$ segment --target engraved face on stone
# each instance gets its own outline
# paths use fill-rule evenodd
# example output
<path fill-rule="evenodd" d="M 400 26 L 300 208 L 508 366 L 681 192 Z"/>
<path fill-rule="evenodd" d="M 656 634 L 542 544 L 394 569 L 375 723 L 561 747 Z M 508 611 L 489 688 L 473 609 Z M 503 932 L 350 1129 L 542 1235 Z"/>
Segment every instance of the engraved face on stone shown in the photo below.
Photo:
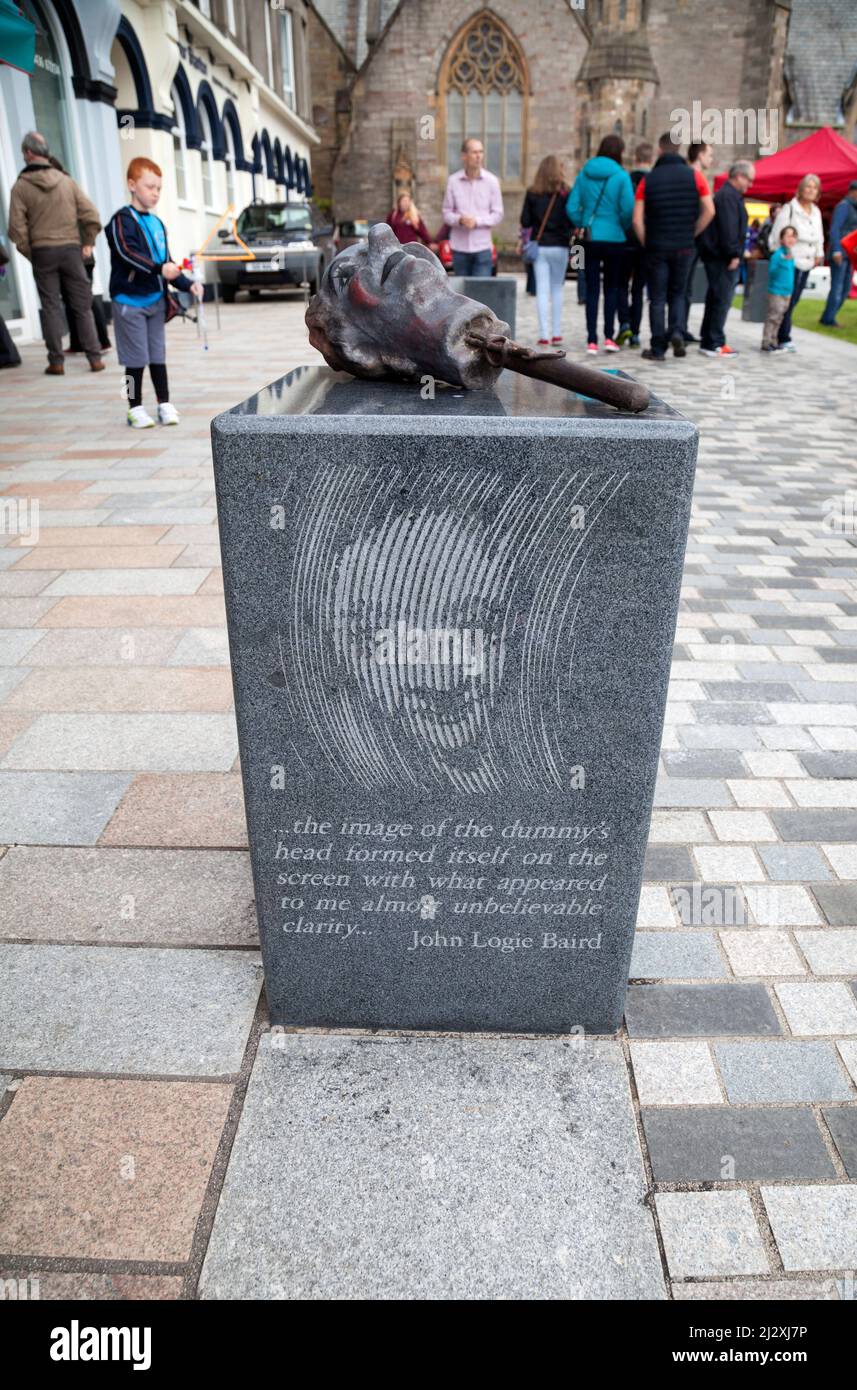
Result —
<path fill-rule="evenodd" d="M 405 448 L 398 463 L 349 458 L 320 462 L 308 484 L 289 505 L 283 599 L 266 680 L 284 691 L 283 732 L 310 781 L 331 778 L 341 787 L 411 791 L 451 788 L 463 794 L 487 794 L 511 786 L 534 793 L 569 787 L 570 770 L 578 765 L 576 714 L 571 690 L 575 677 L 575 631 L 582 600 L 579 585 L 599 516 L 622 485 L 625 474 L 594 475 L 585 467 L 511 481 L 502 468 L 471 467 L 447 453 L 427 482 Z"/>
<path fill-rule="evenodd" d="M 478 352 L 464 343 L 465 334 L 471 326 L 488 327 L 492 333 L 508 335 L 508 325 L 497 319 L 490 309 L 450 290 L 447 274 L 436 255 L 420 243 L 401 244 L 387 223 L 372 225 L 367 239 L 344 250 L 330 264 L 305 315 L 311 341 L 332 368 L 363 377 L 420 381 L 425 376 L 472 389 L 490 389 L 500 372 Z"/>
<path fill-rule="evenodd" d="M 332 632 L 337 658 L 350 680 L 359 683 L 362 698 L 384 718 L 397 721 L 411 746 L 428 745 L 441 760 L 455 760 L 462 751 L 479 743 L 500 694 L 504 660 L 505 617 L 501 593 L 510 580 L 505 555 L 508 539 L 492 537 L 482 520 L 441 508 L 424 510 L 416 517 L 403 512 L 382 529 L 347 546 L 340 555 L 332 614 Z M 395 580 L 388 567 L 394 560 L 398 568 Z"/>

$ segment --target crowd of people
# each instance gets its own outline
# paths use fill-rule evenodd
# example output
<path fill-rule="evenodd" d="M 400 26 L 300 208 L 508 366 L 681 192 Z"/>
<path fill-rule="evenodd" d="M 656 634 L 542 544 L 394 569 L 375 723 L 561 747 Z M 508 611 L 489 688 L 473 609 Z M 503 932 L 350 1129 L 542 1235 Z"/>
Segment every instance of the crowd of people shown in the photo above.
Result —
<path fill-rule="evenodd" d="M 745 197 L 756 176 L 752 160 L 734 161 L 722 186 L 713 195 L 707 177 L 716 155 L 709 143 L 690 144 L 684 157 L 668 131 L 658 142 L 657 159 L 651 143 L 637 144 L 632 169 L 624 168 L 624 141 L 616 134 L 607 135 L 570 185 L 559 157 L 546 155 L 525 195 L 520 215 L 521 249 L 537 304 L 540 345 L 562 343 L 563 290 L 572 251 L 576 249 L 586 321 L 586 352 L 592 355 L 640 346 L 645 298 L 648 294 L 651 342 L 641 355 L 656 361 L 685 356 L 690 342 L 706 357 L 733 357 L 739 351 L 726 342 L 726 322 L 737 284 L 751 259 L 770 260 L 767 317 L 763 332 L 763 351 L 793 352 L 792 315 L 813 268 L 825 262 L 825 241 L 818 201 L 822 184 L 815 174 L 804 175 L 789 203 L 772 205 L 767 222 L 748 225 Z M 462 145 L 462 168 L 449 177 L 443 204 L 444 224 L 437 238 L 450 237 L 455 274 L 486 277 L 492 273 L 492 231 L 505 217 L 500 181 L 484 167 L 484 149 L 479 139 L 467 138 Z M 841 239 L 857 227 L 857 180 L 833 213 L 828 246 L 832 281 L 821 324 L 839 328 L 836 315 L 850 291 L 852 266 Z M 403 194 L 387 220 L 401 239 L 437 247 L 409 194 Z M 696 267 L 704 269 L 706 292 L 699 339 L 688 329 Z"/>
<path fill-rule="evenodd" d="M 639 347 L 647 293 L 651 341 L 641 356 L 656 361 L 685 356 L 690 342 L 708 357 L 733 357 L 738 351 L 726 343 L 726 322 L 739 276 L 748 259 L 768 259 L 768 300 L 761 347 L 765 353 L 795 351 L 791 318 L 813 268 L 825 262 L 825 237 L 818 203 L 822 188 L 817 174 L 805 174 L 788 203 L 772 205 L 766 222 L 748 225 L 745 197 L 756 175 L 751 160 L 734 161 L 722 186 L 712 195 L 707 176 L 715 154 L 709 143 L 690 144 L 684 157 L 668 132 L 659 139 L 657 155 L 646 141 L 637 145 L 631 170 L 624 168 L 624 141 L 616 134 L 607 135 L 570 185 L 560 158 L 551 154 L 541 160 L 520 212 L 520 246 L 537 306 L 541 346 L 562 343 L 563 291 L 572 250 L 580 267 L 578 295 L 585 308 L 587 353 L 618 353 L 623 346 Z M 31 263 L 41 303 L 49 375 L 64 375 L 66 352 L 83 352 L 94 372 L 103 370 L 102 352 L 111 345 L 103 310 L 92 298 L 93 246 L 102 224 L 95 206 L 51 154 L 43 135 L 31 131 L 22 142 L 24 166 L 12 190 L 8 237 Z M 129 425 L 146 429 L 156 423 L 142 404 L 143 374 L 149 367 L 160 424 L 178 424 L 178 414 L 170 400 L 166 368 L 164 325 L 177 310 L 171 288 L 201 296 L 202 288 L 171 259 L 165 227 L 155 213 L 163 175 L 154 161 L 137 157 L 127 168 L 129 202 L 113 215 L 106 230 L 111 253 L 110 294 L 117 351 L 127 386 Z M 387 219 L 402 244 L 418 241 L 436 250 L 441 239 L 450 241 L 455 275 L 491 276 L 494 257 L 492 230 L 505 218 L 500 180 L 485 168 L 483 143 L 471 136 L 462 143 L 462 167 L 449 177 L 443 202 L 444 225 L 433 240 L 411 195 L 403 192 Z M 820 324 L 840 328 L 836 317 L 852 286 L 852 264 L 842 240 L 857 230 L 857 179 L 833 211 L 829 234 L 830 290 Z M 707 286 L 699 340 L 689 330 L 689 317 L 696 266 L 702 264 Z M 0 366 L 18 366 L 21 357 L 2 324 Z M 71 331 L 70 349 L 62 348 L 66 323 Z M 8 255 L 0 246 L 0 275 Z"/>

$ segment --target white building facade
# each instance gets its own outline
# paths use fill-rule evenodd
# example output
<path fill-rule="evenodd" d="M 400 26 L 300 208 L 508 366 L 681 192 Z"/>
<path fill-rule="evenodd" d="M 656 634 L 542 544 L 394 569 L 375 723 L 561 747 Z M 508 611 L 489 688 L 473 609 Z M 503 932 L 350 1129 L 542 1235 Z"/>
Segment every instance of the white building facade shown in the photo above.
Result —
<path fill-rule="evenodd" d="M 36 27 L 36 64 L 33 76 L 0 66 L 0 237 L 5 238 L 10 189 L 21 166 L 20 141 L 28 130 L 37 129 L 47 137 L 51 150 L 97 205 L 103 225 L 128 197 L 124 173 L 132 157 L 145 154 L 163 169 L 164 183 L 159 212 L 168 227 L 172 255 L 179 260 L 202 247 L 231 203 L 238 212 L 250 202 L 298 200 L 312 195 L 312 150 L 319 140 L 311 126 L 305 0 L 33 0 L 17 0 Z M 11 263 L 0 285 L 0 311 L 14 337 L 22 340 L 40 336 L 38 299 L 29 263 L 10 246 Z M 109 254 L 102 234 L 96 246 L 95 293 L 107 294 Z"/>

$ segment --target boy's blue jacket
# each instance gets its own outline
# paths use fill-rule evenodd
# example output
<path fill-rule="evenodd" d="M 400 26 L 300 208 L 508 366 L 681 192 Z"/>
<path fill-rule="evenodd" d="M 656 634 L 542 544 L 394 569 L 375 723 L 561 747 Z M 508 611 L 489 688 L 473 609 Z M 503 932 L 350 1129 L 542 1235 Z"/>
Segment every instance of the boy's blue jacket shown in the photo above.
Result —
<path fill-rule="evenodd" d="M 193 281 L 184 274 L 169 282 L 162 281 L 161 267 L 152 257 L 152 251 L 144 232 L 129 207 L 124 206 L 113 215 L 105 230 L 111 253 L 111 271 L 109 289 L 111 299 L 121 294 L 143 297 L 166 289 L 166 285 L 178 290 L 190 291 Z M 165 259 L 171 259 L 168 246 Z"/>

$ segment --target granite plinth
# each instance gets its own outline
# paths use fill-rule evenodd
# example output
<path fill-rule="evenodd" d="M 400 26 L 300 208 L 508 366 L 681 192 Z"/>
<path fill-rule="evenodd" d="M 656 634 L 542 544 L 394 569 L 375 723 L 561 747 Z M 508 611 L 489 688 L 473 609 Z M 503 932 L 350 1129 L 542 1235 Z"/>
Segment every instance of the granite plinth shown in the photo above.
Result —
<path fill-rule="evenodd" d="M 518 277 L 514 275 L 501 275 L 482 277 L 452 275 L 449 281 L 450 289 L 490 308 L 499 320 L 504 321 L 509 325 L 509 336 L 514 339 L 516 335 L 516 313 Z"/>
<path fill-rule="evenodd" d="M 704 265 L 701 260 L 696 260 L 690 280 L 690 301 L 692 305 L 705 303 L 708 286 L 708 280 Z"/>
<path fill-rule="evenodd" d="M 767 259 L 753 259 L 746 262 L 747 273 L 742 310 L 742 320 L 755 323 L 764 323 L 767 316 L 768 276 L 769 265 Z"/>
<path fill-rule="evenodd" d="M 418 386 L 359 382 L 324 368 L 299 368 L 212 424 L 228 625 L 252 862 L 272 1022 L 284 1025 L 612 1033 L 621 1020 L 654 788 L 698 439 L 694 427 L 660 402 L 632 417 L 556 387 L 503 373 L 493 391 L 439 390 L 425 401 Z"/>

